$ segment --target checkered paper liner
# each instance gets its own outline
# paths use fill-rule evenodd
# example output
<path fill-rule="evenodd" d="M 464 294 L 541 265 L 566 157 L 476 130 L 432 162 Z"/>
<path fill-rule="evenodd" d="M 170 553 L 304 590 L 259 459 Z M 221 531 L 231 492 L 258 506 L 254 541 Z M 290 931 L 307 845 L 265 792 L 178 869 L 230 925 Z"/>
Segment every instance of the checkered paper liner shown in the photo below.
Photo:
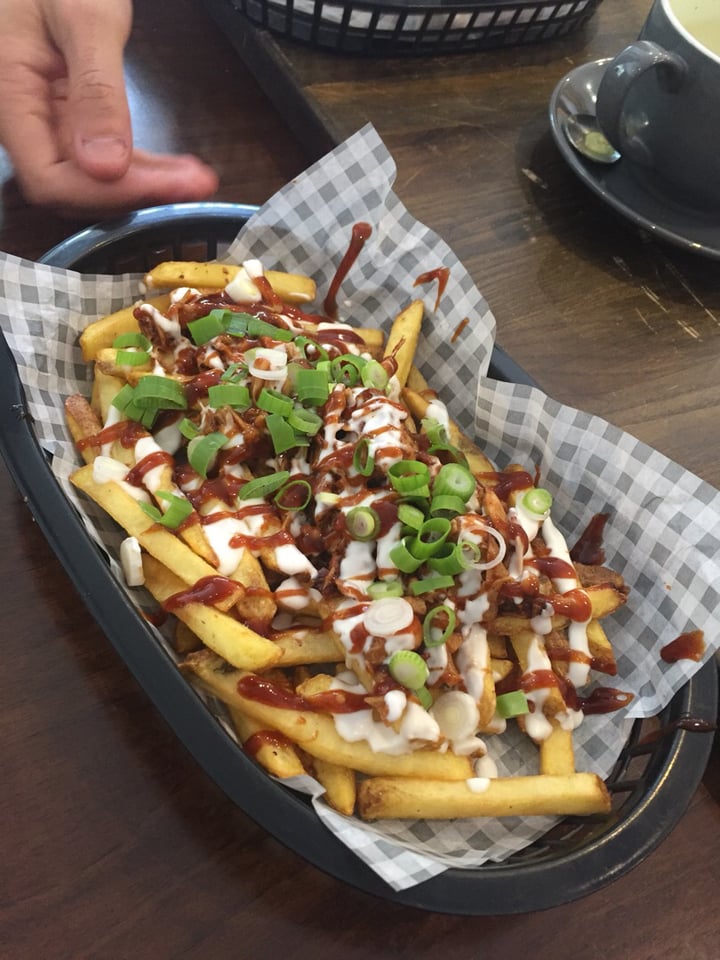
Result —
<path fill-rule="evenodd" d="M 341 316 L 357 325 L 390 327 L 393 317 L 414 297 L 423 296 L 428 311 L 415 361 L 461 427 L 478 441 L 500 468 L 514 461 L 541 472 L 542 482 L 554 495 L 553 519 L 571 545 L 595 513 L 610 512 L 604 541 L 608 565 L 621 572 L 631 589 L 629 602 L 605 623 L 619 663 L 613 684 L 636 695 L 628 711 L 587 718 L 575 734 L 576 767 L 607 777 L 620 753 L 633 718 L 655 715 L 701 665 L 687 660 L 668 666 L 660 659 L 660 647 L 688 629 L 704 629 L 708 659 L 718 647 L 720 595 L 720 493 L 667 458 L 599 418 L 562 405 L 529 386 L 494 382 L 486 378 L 496 325 L 487 303 L 446 243 L 412 217 L 392 190 L 395 164 L 374 129 L 368 125 L 278 192 L 244 227 L 228 252 L 227 260 L 260 259 L 265 265 L 315 276 L 322 297 L 346 249 L 353 223 L 367 220 L 374 232 L 342 287 Z M 62 401 L 73 392 L 89 393 L 92 370 L 82 361 L 76 338 L 87 323 L 137 299 L 140 277 L 85 276 L 0 254 L 0 324 L 15 358 L 39 442 L 51 456 L 53 471 L 96 541 L 108 552 L 113 568 L 122 534 L 95 505 L 81 502 L 67 479 L 79 462 L 65 426 Z M 329 810 L 316 783 L 304 777 L 296 786 L 314 795 L 312 801 L 325 824 L 396 890 L 409 888 L 450 867 L 469 868 L 500 861 L 542 835 L 556 820 L 548 818 L 362 823 Z M 486 739 L 501 775 L 537 772 L 537 749 L 514 728 L 504 736 Z M 436 284 L 413 286 L 419 274 L 443 266 L 451 268 L 448 284 L 436 310 Z M 221 706 L 209 703 L 219 722 L 228 725 Z M 136 602 L 141 591 L 128 591 Z"/>

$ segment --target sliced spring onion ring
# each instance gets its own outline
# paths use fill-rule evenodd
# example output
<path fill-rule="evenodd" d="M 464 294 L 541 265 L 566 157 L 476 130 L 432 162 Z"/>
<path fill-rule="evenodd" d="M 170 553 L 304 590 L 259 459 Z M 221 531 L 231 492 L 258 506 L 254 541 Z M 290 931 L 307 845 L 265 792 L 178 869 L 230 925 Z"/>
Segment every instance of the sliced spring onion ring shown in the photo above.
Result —
<path fill-rule="evenodd" d="M 112 347 L 116 349 L 135 347 L 146 352 L 150 351 L 152 345 L 150 340 L 145 335 L 138 331 L 130 331 L 117 335 L 112 343 Z"/>
<path fill-rule="evenodd" d="M 408 545 L 409 550 L 416 558 L 424 560 L 438 552 L 447 538 L 451 530 L 451 523 L 449 519 L 441 517 L 435 517 L 428 520 L 425 520 L 415 536 Z"/>
<path fill-rule="evenodd" d="M 398 508 L 398 520 L 407 527 L 414 531 L 419 531 L 426 519 L 424 512 L 418 507 L 403 503 Z"/>
<path fill-rule="evenodd" d="M 293 409 L 293 403 L 292 399 L 276 389 L 268 388 L 264 388 L 260 391 L 255 405 L 260 409 L 269 412 L 279 414 L 286 418 Z"/>
<path fill-rule="evenodd" d="M 363 625 L 371 636 L 387 637 L 407 629 L 413 624 L 415 615 L 412 605 L 403 597 L 385 597 L 373 601 L 367 608 L 363 615 Z"/>
<path fill-rule="evenodd" d="M 276 326 L 258 317 L 250 316 L 247 326 L 248 335 L 252 337 L 257 337 L 266 336 L 282 342 L 289 342 L 294 339 L 294 335 L 290 330 Z"/>
<path fill-rule="evenodd" d="M 139 407 L 159 409 L 185 409 L 188 405 L 182 385 L 172 378 L 150 374 L 140 379 L 134 389 L 133 400 Z"/>
<path fill-rule="evenodd" d="M 280 454 L 295 447 L 308 442 L 306 438 L 300 438 L 289 424 L 281 415 L 274 413 L 269 413 L 266 418 L 266 425 L 272 441 L 275 454 Z"/>
<path fill-rule="evenodd" d="M 364 387 L 380 390 L 384 390 L 387 386 L 389 381 L 389 375 L 381 363 L 375 360 L 368 360 L 359 373 Z"/>
<path fill-rule="evenodd" d="M 535 518 L 544 519 L 549 515 L 553 501 L 552 496 L 546 489 L 533 487 L 525 492 L 521 499 L 520 504 L 524 510 Z"/>
<path fill-rule="evenodd" d="M 507 548 L 505 540 L 499 532 L 494 527 L 483 524 L 483 530 L 497 542 L 499 550 L 493 559 L 480 562 L 476 560 L 472 565 L 474 569 L 481 571 L 490 569 L 502 562 L 505 556 Z M 470 544 L 474 541 L 466 541 Z"/>
<path fill-rule="evenodd" d="M 275 473 L 267 476 L 253 478 L 242 486 L 237 494 L 237 498 L 241 500 L 261 498 L 280 489 L 289 479 L 290 475 L 289 471 L 279 471 Z"/>
<path fill-rule="evenodd" d="M 201 431 L 190 419 L 184 418 L 179 425 L 179 429 L 182 436 L 189 440 L 199 435 Z"/>
<path fill-rule="evenodd" d="M 190 440 L 187 447 L 187 454 L 190 465 L 197 473 L 206 479 L 208 471 L 214 463 L 217 453 L 226 443 L 228 438 L 222 433 L 216 432 L 206 435 L 198 435 Z"/>
<path fill-rule="evenodd" d="M 457 543 L 450 543 L 446 542 L 439 551 L 428 559 L 428 566 L 434 571 L 441 574 L 453 576 L 471 568 L 476 560 L 480 559 L 480 551 L 477 545 L 465 542 Z"/>
<path fill-rule="evenodd" d="M 441 467 L 433 483 L 433 493 L 435 497 L 445 495 L 457 497 L 467 502 L 476 489 L 476 481 L 470 470 L 460 464 L 450 463 Z"/>
<path fill-rule="evenodd" d="M 302 478 L 294 478 L 284 485 L 278 492 L 274 498 L 274 502 L 282 509 L 289 511 L 297 511 L 305 509 L 309 503 L 312 497 L 312 488 L 309 482 Z"/>
<path fill-rule="evenodd" d="M 353 454 L 353 468 L 362 476 L 368 477 L 372 475 L 375 465 L 375 461 L 374 457 L 370 452 L 370 447 L 368 437 L 361 437 L 355 447 Z"/>
<path fill-rule="evenodd" d="M 456 516 L 464 513 L 466 508 L 465 502 L 459 497 L 446 494 L 432 496 L 430 507 L 430 512 L 431 516 Z"/>
<path fill-rule="evenodd" d="M 377 513 L 373 508 L 366 506 L 358 506 L 350 510 L 345 518 L 346 525 L 352 539 L 363 542 L 371 540 L 375 538 L 380 528 L 380 519 Z"/>
<path fill-rule="evenodd" d="M 393 653 L 388 663 L 388 668 L 391 675 L 396 681 L 414 692 L 424 687 L 429 675 L 429 669 L 424 659 L 417 652 L 409 650 L 401 650 Z"/>
<path fill-rule="evenodd" d="M 293 429 L 309 436 L 315 436 L 323 426 L 323 419 L 313 410 L 304 408 L 296 405 L 287 416 L 287 421 Z"/>
<path fill-rule="evenodd" d="M 148 363 L 151 359 L 149 354 L 145 351 L 133 349 L 119 349 L 116 354 L 116 363 L 121 366 L 139 366 Z"/>
<path fill-rule="evenodd" d="M 209 405 L 215 409 L 225 406 L 244 409 L 250 407 L 251 403 L 251 398 L 249 389 L 245 385 L 238 383 L 227 382 L 217 384 L 209 387 L 208 392 L 208 399 Z"/>
<path fill-rule="evenodd" d="M 517 716 L 523 715 L 529 713 L 529 707 L 527 698 L 524 692 L 520 690 L 516 690 L 497 696 L 496 701 L 496 711 L 501 718 L 508 719 Z"/>
<path fill-rule="evenodd" d="M 322 405 L 329 397 L 329 382 L 327 373 L 323 370 L 299 368 L 296 375 L 295 384 L 295 389 L 298 400 L 302 403 L 308 403 L 312 405 Z"/>
<path fill-rule="evenodd" d="M 426 647 L 434 647 L 439 646 L 446 642 L 453 632 L 456 625 L 456 614 L 452 608 L 444 604 L 440 604 L 428 611 L 423 621 L 423 639 Z"/>
<path fill-rule="evenodd" d="M 439 727 L 442 734 L 450 740 L 463 740 L 474 735 L 477 731 L 480 719 L 476 701 L 464 691 L 454 690 L 441 694 L 433 705 L 431 712 Z"/>
<path fill-rule="evenodd" d="M 424 684 L 423 686 L 416 689 L 413 689 L 412 692 L 417 698 L 424 709 L 429 711 L 433 704 L 433 698 L 431 693 Z"/>
<path fill-rule="evenodd" d="M 327 350 L 320 344 L 316 341 L 306 336 L 297 336 L 294 341 L 303 358 L 312 363 L 322 360 L 328 360 L 329 356 Z"/>
<path fill-rule="evenodd" d="M 364 358 L 351 354 L 344 354 L 331 361 L 330 368 L 330 376 L 333 381 L 351 387 L 356 385 L 361 380 L 361 371 L 368 361 Z"/>
<path fill-rule="evenodd" d="M 388 598 L 403 597 L 403 584 L 398 580 L 391 581 L 375 581 L 368 586 L 367 591 L 368 596 L 374 600 Z"/>
<path fill-rule="evenodd" d="M 416 460 L 400 460 L 390 466 L 388 470 L 388 476 L 394 489 L 401 494 L 418 495 L 417 491 L 428 486 L 430 477 L 428 465 Z"/>
<path fill-rule="evenodd" d="M 424 593 L 432 592 L 438 590 L 449 589 L 454 586 L 454 578 L 449 575 L 439 574 L 434 576 L 413 581 L 410 585 L 410 591 L 414 596 L 418 596 Z"/>
<path fill-rule="evenodd" d="M 247 376 L 248 370 L 247 365 L 237 362 L 233 362 L 226 369 L 221 376 L 220 381 L 225 382 L 229 381 L 232 382 L 243 379 Z"/>
<path fill-rule="evenodd" d="M 226 326 L 225 322 L 226 316 L 230 315 L 230 311 L 222 309 L 216 309 L 205 315 L 188 322 L 187 328 L 195 344 L 199 346 L 208 342 L 217 336 L 226 332 Z"/>
<path fill-rule="evenodd" d="M 252 315 L 245 312 L 237 311 L 227 311 L 226 315 L 223 319 L 225 333 L 240 338 L 245 337 L 248 333 L 248 327 L 251 320 L 254 319 Z"/>
<path fill-rule="evenodd" d="M 421 565 L 423 561 L 415 557 L 410 551 L 408 545 L 410 541 L 411 537 L 405 537 L 390 550 L 389 557 L 391 562 L 403 573 L 411 573 L 417 570 Z"/>

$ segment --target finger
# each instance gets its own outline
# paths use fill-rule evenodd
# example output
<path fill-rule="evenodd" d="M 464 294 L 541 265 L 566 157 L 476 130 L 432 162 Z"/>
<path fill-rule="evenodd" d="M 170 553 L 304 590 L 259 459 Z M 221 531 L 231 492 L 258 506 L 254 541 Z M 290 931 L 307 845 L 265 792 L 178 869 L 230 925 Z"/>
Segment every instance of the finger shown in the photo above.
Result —
<path fill-rule="evenodd" d="M 196 201 L 207 199 L 217 190 L 218 180 L 214 171 L 197 158 L 189 155 L 170 156 L 134 151 L 127 173 L 119 179 L 112 181 L 101 181 L 89 175 L 72 161 L 62 160 L 30 178 L 18 177 L 25 197 L 29 202 L 54 210 L 64 215 L 90 214 L 105 215 L 155 204 Z"/>
<path fill-rule="evenodd" d="M 130 3 L 120 0 L 105 4 L 89 3 L 78 0 L 59 0 L 54 6 L 51 28 L 55 40 L 66 61 L 68 82 L 67 91 L 66 121 L 69 125 L 73 150 L 78 166 L 92 177 L 104 180 L 118 179 L 127 172 L 132 156 L 132 132 L 123 69 L 123 50 L 129 34 L 131 19 Z"/>

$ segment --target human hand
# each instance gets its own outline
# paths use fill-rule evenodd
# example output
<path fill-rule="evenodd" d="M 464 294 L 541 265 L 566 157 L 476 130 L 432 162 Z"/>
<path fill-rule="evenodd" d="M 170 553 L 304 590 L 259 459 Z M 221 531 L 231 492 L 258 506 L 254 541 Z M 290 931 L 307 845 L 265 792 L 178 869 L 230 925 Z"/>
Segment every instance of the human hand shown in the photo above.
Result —
<path fill-rule="evenodd" d="M 194 156 L 162 155 L 134 149 L 123 72 L 123 49 L 130 33 L 132 13 L 131 0 L 0 0 L 4 39 L 0 47 L 0 142 L 7 150 L 23 194 L 29 202 L 70 215 L 107 213 L 157 203 L 201 200 L 213 194 L 218 186 L 215 172 Z"/>

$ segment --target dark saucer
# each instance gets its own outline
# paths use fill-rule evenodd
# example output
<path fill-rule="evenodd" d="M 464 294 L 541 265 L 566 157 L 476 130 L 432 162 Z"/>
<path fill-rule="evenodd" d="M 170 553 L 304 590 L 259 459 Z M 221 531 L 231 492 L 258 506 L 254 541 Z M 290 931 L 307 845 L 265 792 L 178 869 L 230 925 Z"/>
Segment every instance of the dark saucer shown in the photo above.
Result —
<path fill-rule="evenodd" d="M 640 177 L 634 167 L 622 159 L 612 165 L 597 163 L 583 157 L 570 145 L 564 130 L 564 123 L 570 114 L 595 114 L 597 88 L 609 59 L 588 62 L 572 70 L 558 83 L 549 102 L 549 115 L 553 136 L 562 155 L 576 175 L 602 199 L 617 211 L 653 236 L 693 252 L 715 259 L 720 259 L 720 210 L 711 211 L 699 209 L 681 198 L 672 196 L 653 181 L 649 175 Z"/>

